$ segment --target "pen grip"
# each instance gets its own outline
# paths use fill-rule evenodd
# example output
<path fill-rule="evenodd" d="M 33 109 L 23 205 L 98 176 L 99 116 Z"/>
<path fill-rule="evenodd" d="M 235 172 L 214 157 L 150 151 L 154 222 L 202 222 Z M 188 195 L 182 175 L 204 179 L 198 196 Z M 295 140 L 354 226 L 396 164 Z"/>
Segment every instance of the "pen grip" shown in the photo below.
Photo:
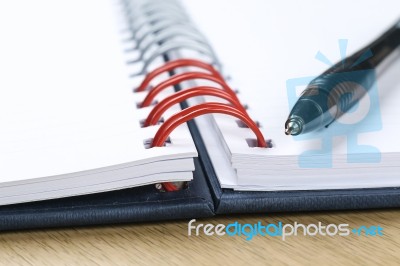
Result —
<path fill-rule="evenodd" d="M 325 117 L 323 120 L 326 126 L 342 115 L 355 105 L 367 92 L 372 87 L 375 80 L 374 72 L 370 70 L 359 70 L 357 71 L 342 72 L 340 71 L 330 71 L 332 72 L 320 76 L 311 81 L 301 96 L 301 98 L 311 100 L 318 103 Z"/>

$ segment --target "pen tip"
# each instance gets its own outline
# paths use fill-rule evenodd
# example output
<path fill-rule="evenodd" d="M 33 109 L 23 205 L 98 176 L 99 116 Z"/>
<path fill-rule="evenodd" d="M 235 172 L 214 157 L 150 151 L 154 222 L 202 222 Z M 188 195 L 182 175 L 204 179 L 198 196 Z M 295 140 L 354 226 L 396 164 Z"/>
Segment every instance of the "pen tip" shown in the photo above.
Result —
<path fill-rule="evenodd" d="M 292 130 L 293 132 L 293 127 L 289 127 L 285 128 L 285 134 L 287 135 L 291 135 Z"/>
<path fill-rule="evenodd" d="M 288 119 L 285 124 L 285 133 L 286 135 L 290 135 L 295 136 L 300 134 L 302 130 L 302 127 L 299 121 L 298 122 L 296 118 L 290 118 L 292 119 Z"/>

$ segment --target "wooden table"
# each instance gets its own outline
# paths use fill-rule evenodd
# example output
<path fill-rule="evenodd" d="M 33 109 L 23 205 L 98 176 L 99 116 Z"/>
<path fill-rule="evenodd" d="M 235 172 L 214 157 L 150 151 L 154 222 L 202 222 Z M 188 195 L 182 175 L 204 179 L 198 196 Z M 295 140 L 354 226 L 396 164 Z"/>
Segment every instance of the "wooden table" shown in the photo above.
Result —
<path fill-rule="evenodd" d="M 241 223 L 256 223 L 260 221 L 271 223 L 292 223 L 296 222 L 306 224 L 314 223 L 331 224 L 349 223 L 350 227 L 380 225 L 383 229 L 383 236 L 307 236 L 290 237 L 284 241 L 278 237 L 257 236 L 248 241 L 238 236 L 188 236 L 188 220 L 169 222 L 83 228 L 40 230 L 20 232 L 8 232 L 0 234 L 0 265 L 24 264 L 45 265 L 89 265 L 94 264 L 115 265 L 152 264 L 209 265 L 213 264 L 226 265 L 263 265 L 267 264 L 286 265 L 303 264 L 312 265 L 316 264 L 343 265 L 377 264 L 382 265 L 400 264 L 400 210 L 368 211 L 288 214 L 238 216 L 229 216 L 198 220 L 197 223 L 227 224 L 237 221 Z"/>

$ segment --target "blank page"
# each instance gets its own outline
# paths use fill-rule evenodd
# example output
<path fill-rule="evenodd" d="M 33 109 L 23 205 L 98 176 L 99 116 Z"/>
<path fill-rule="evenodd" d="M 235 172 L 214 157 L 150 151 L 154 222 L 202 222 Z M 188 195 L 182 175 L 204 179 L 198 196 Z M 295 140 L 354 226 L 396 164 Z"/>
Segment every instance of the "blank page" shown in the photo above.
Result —
<path fill-rule="evenodd" d="M 298 95 L 307 84 L 304 79 L 316 76 L 341 59 L 341 52 L 350 55 L 376 38 L 400 18 L 400 3 L 396 1 L 334 1 L 326 2 L 304 1 L 276 1 L 272 3 L 260 0 L 242 1 L 189 1 L 184 2 L 195 22 L 207 37 L 223 63 L 225 73 L 231 77 L 230 84 L 239 91 L 240 102 L 249 105 L 249 115 L 260 123 L 266 138 L 272 139 L 274 147 L 270 149 L 249 148 L 245 138 L 255 138 L 250 130 L 238 129 L 236 123 L 219 116 L 214 116 L 229 148 L 231 162 L 234 168 L 246 169 L 246 173 L 258 172 L 257 180 L 243 178 L 240 183 L 250 185 L 263 185 L 270 180 L 265 178 L 273 176 L 272 167 L 295 178 L 299 175 L 292 170 L 308 168 L 299 166 L 299 155 L 304 152 L 321 149 L 323 135 L 328 135 L 335 131 L 335 124 L 319 132 L 296 138 L 284 135 L 284 124 L 290 111 L 287 81 L 298 81 L 294 94 Z M 327 150 L 333 154 L 333 167 L 324 167 L 318 170 L 311 170 L 320 175 L 334 174 L 337 168 L 351 168 L 382 167 L 381 172 L 395 173 L 393 169 L 383 167 L 399 167 L 394 155 L 400 152 L 400 141 L 396 133 L 400 129 L 397 121 L 400 114 L 398 100 L 400 96 L 400 81 L 398 75 L 400 68 L 399 50 L 391 56 L 391 64 L 384 70 L 378 68 L 377 90 L 380 105 L 379 114 L 381 128 L 369 131 L 367 126 L 375 127 L 376 119 L 366 118 L 362 128 L 356 127 L 350 143 L 375 146 L 382 154 L 382 160 L 378 163 L 367 164 L 347 162 L 347 153 L 354 153 L 351 149 L 347 149 L 348 140 L 342 135 L 335 136 L 332 140 L 332 150 Z M 229 179 L 222 173 L 219 177 L 222 184 L 238 184 L 235 175 Z M 347 42 L 347 49 L 340 51 L 338 42 Z M 364 97 L 360 105 L 364 105 L 369 97 Z M 313 162 L 317 164 L 321 161 L 317 156 Z M 355 153 L 369 151 L 359 148 Z M 310 173 L 304 170 L 305 176 Z"/>
<path fill-rule="evenodd" d="M 77 1 L 78 0 L 58 1 L 43 0 L 33 1 L 1 1 L 0 6 L 0 32 L 1 36 L 0 55 L 0 182 L 6 182 L 78 172 L 132 162 L 142 163 L 171 158 L 186 158 L 195 156 L 196 152 L 188 130 L 182 127 L 171 135 L 171 140 L 177 139 L 173 148 L 169 147 L 145 149 L 143 141 L 153 136 L 158 128 L 144 129 L 140 128 L 132 92 L 133 87 L 139 85 L 128 78 L 128 70 L 115 14 L 117 10 L 115 1 L 101 0 Z"/>

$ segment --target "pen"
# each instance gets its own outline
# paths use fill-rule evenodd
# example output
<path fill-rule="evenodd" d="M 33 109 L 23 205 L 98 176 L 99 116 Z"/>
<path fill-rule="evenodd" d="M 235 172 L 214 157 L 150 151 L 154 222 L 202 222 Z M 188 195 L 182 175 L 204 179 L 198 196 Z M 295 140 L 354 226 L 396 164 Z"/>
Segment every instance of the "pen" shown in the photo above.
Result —
<path fill-rule="evenodd" d="M 311 81 L 301 95 L 295 104 L 290 113 L 285 124 L 285 135 L 297 135 L 310 132 L 328 126 L 358 102 L 372 86 L 374 82 L 372 71 L 362 71 L 375 68 L 393 51 L 399 46 L 400 42 L 400 19 L 397 23 L 369 45 L 343 60 L 339 62 Z M 360 88 L 355 82 L 342 82 L 350 80 L 355 71 L 359 71 L 357 75 L 357 81 L 364 85 L 365 89 Z M 372 56 L 361 62 L 358 60 L 372 51 Z"/>

